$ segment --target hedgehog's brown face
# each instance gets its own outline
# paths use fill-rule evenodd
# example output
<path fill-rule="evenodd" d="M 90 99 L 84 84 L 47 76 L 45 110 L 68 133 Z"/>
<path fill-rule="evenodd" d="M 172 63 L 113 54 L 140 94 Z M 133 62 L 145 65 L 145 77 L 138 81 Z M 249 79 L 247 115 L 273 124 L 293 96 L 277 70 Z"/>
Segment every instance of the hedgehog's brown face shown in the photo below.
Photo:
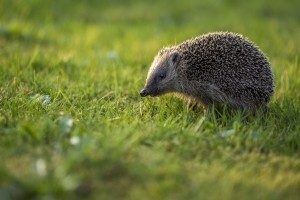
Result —
<path fill-rule="evenodd" d="M 150 95 L 151 96 L 158 96 L 166 93 L 175 91 L 175 87 L 177 78 L 176 68 L 180 60 L 180 54 L 176 51 L 163 51 L 158 54 L 155 58 L 149 70 L 148 75 L 146 81 L 145 87 L 141 90 L 140 95 L 143 97 Z"/>

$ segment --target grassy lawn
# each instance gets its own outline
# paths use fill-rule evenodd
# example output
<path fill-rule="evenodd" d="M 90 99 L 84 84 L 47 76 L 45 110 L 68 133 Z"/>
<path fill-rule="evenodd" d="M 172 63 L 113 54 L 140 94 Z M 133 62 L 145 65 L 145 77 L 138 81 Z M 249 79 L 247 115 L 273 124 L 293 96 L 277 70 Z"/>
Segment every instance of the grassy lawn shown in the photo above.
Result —
<path fill-rule="evenodd" d="M 296 0 L 261 1 L 215 0 L 191 1 L 169 0 L 119 1 L 115 0 L 91 1 L 69 0 L 56 1 L 46 0 L 0 0 L 0 199 L 74 199 L 78 198 L 105 199 L 298 199 L 300 195 L 300 27 L 300 2 Z M 142 87 L 152 60 L 159 49 L 211 31 L 231 31 L 243 34 L 260 46 L 272 63 L 276 84 L 276 89 L 267 113 L 250 114 L 238 112 L 210 110 L 206 113 L 201 109 L 189 110 L 185 102 L 171 95 L 155 98 L 140 98 L 139 91 Z"/>

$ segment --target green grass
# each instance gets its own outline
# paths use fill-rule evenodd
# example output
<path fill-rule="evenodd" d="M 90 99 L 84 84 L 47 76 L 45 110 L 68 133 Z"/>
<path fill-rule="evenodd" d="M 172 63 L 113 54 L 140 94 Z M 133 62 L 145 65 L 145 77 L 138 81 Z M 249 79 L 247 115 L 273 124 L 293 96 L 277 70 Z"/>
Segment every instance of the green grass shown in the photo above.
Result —
<path fill-rule="evenodd" d="M 299 52 L 300 48 L 299 1 L 240 1 L 234 0 L 176 1 L 95 1 L 66 0 L 62 1 L 40 0 L 0 0 L 0 199 L 70 199 L 88 197 L 92 199 L 283 199 L 300 199 L 300 79 Z M 155 98 L 140 98 L 138 93 L 142 86 L 153 57 L 161 47 L 174 44 L 209 31 L 231 31 L 243 34 L 259 45 L 268 56 L 273 66 L 276 84 L 276 90 L 267 112 L 254 115 L 239 112 L 233 113 L 226 109 L 219 111 L 188 110 L 185 102 L 171 95 Z M 50 104 L 43 103 L 46 94 L 51 98 Z"/>

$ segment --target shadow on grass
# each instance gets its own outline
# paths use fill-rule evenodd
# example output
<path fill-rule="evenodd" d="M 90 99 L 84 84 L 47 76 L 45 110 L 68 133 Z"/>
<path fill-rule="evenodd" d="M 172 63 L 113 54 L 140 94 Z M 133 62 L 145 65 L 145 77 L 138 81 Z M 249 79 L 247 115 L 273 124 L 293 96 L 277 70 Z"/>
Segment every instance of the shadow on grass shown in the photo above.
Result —
<path fill-rule="evenodd" d="M 51 43 L 53 43 L 53 41 L 50 41 L 44 38 L 43 39 L 36 36 L 32 34 L 24 33 L 24 31 L 22 29 L 18 28 L 12 28 L 0 27 L 0 39 L 3 39 L 8 42 L 16 41 L 29 44 L 33 44 L 48 45 Z"/>
<path fill-rule="evenodd" d="M 285 98 L 280 102 L 271 103 L 267 110 L 258 110 L 255 112 L 251 112 L 236 110 L 230 108 L 226 106 L 208 109 L 205 114 L 205 120 L 213 126 L 208 137 L 212 135 L 219 136 L 225 140 L 221 145 L 227 146 L 227 145 L 233 148 L 240 146 L 238 151 L 257 151 L 264 154 L 267 154 L 271 152 L 281 154 L 292 156 L 299 153 L 300 141 L 300 109 L 297 103 L 292 99 Z M 199 116 L 203 117 L 203 110 L 200 108 L 189 110 L 191 117 L 190 123 L 195 124 L 199 121 Z M 201 131 L 207 131 L 205 128 Z"/>

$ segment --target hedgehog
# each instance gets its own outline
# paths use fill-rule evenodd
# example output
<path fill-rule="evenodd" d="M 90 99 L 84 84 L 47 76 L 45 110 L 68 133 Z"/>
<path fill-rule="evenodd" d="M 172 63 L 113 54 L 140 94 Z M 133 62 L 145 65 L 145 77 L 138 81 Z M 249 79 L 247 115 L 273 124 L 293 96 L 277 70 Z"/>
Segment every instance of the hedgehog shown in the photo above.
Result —
<path fill-rule="evenodd" d="M 150 96 L 154 97 L 169 93 L 177 93 L 191 101 L 201 105 L 207 108 L 217 105 L 228 105 L 233 108 L 244 110 L 255 110 L 266 107 L 274 91 L 274 81 L 270 63 L 267 58 L 259 48 L 247 38 L 237 33 L 225 32 L 211 32 L 185 41 L 177 45 L 163 48 L 155 57 L 149 70 L 144 88 L 140 92 L 141 97 Z"/>

